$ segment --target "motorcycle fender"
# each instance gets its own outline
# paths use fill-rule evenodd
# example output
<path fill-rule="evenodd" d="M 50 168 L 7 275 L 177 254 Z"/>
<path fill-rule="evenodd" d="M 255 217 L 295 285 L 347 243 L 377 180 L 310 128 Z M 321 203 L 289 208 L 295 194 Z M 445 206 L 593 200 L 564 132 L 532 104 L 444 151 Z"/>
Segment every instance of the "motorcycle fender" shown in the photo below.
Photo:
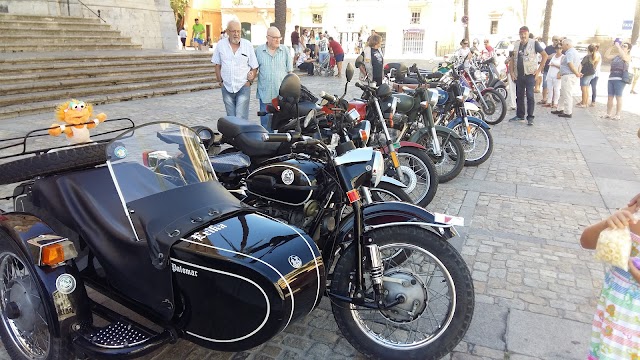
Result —
<path fill-rule="evenodd" d="M 425 150 L 427 149 L 423 146 L 411 140 L 412 139 L 413 139 L 415 135 L 413 135 L 409 141 L 400 141 L 399 143 L 400 147 L 411 147 L 416 148 L 421 150 Z M 388 151 L 387 146 L 385 146 L 381 148 L 384 153 L 388 153 Z M 419 135 L 418 137 L 415 139 L 419 139 Z"/>
<path fill-rule="evenodd" d="M 471 116 L 467 116 L 468 121 L 469 123 L 473 123 L 478 125 L 485 129 L 490 129 L 490 126 L 484 121 L 482 119 Z M 457 118 L 453 120 L 447 124 L 447 128 L 453 128 L 457 125 L 463 122 L 463 120 L 461 117 L 457 117 Z"/>
<path fill-rule="evenodd" d="M 383 175 L 380 181 L 403 188 L 406 188 L 406 185 L 392 177 L 386 176 Z"/>
<path fill-rule="evenodd" d="M 49 266 L 36 266 L 38 260 L 34 260 L 29 249 L 28 241 L 43 235 L 56 236 L 55 232 L 42 220 L 32 215 L 24 213 L 5 213 L 0 216 L 0 231 L 4 231 L 22 253 L 26 259 L 31 260 L 31 271 L 35 273 L 37 280 L 46 293 L 43 299 L 48 302 L 47 309 L 55 309 L 56 313 L 47 312 L 48 320 L 52 324 L 55 337 L 67 337 L 73 332 L 72 328 L 75 324 L 92 322 L 92 316 L 90 308 L 90 303 L 84 283 L 74 262 L 69 260 L 64 264 L 53 268 Z M 61 288 L 57 281 L 62 278 L 69 287 Z"/>
<path fill-rule="evenodd" d="M 438 236 L 443 240 L 448 240 L 458 235 L 454 227 L 450 225 L 436 222 L 434 214 L 420 207 L 410 204 L 402 202 L 381 202 L 363 206 L 363 220 L 365 228 L 365 236 L 367 230 L 371 230 L 378 227 L 389 226 L 401 226 L 405 225 L 422 227 L 430 231 Z M 337 235 L 337 239 L 338 243 L 348 242 L 353 240 L 354 215 L 351 212 L 341 223 Z M 325 246 L 321 243 L 323 250 L 331 252 L 331 246 Z M 324 253 L 323 258 L 328 260 L 332 254 Z"/>
<path fill-rule="evenodd" d="M 482 96 L 483 95 L 489 91 L 492 90 L 494 90 L 494 87 L 487 87 L 481 91 Z"/>
<path fill-rule="evenodd" d="M 461 136 L 451 128 L 440 125 L 435 125 L 436 132 L 437 131 L 441 131 L 445 132 L 453 137 L 457 139 L 461 139 Z"/>
<path fill-rule="evenodd" d="M 506 88 L 506 86 L 503 81 L 499 80 L 495 80 L 491 86 L 492 89 L 503 87 L 501 88 Z"/>
<path fill-rule="evenodd" d="M 476 112 L 480 110 L 480 109 L 476 104 L 469 102 L 465 102 L 464 105 L 464 109 L 467 111 L 474 111 Z"/>

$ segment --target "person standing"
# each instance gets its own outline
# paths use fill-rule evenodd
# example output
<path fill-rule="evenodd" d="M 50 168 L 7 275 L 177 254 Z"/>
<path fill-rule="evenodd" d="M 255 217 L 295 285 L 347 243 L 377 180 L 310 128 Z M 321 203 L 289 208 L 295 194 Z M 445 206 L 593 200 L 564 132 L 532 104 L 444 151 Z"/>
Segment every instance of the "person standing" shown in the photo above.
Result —
<path fill-rule="evenodd" d="M 561 79 L 560 92 L 560 96 L 557 110 L 550 112 L 553 114 L 566 118 L 572 118 L 573 102 L 572 91 L 575 87 L 579 79 L 583 76 L 579 71 L 580 58 L 572 43 L 572 40 L 565 38 L 562 42 L 562 47 L 564 54 L 562 59 L 559 73 L 556 78 Z"/>
<path fill-rule="evenodd" d="M 581 102 L 576 105 L 584 108 L 588 106 L 589 101 L 589 90 L 591 82 L 595 75 L 595 69 L 598 65 L 599 60 L 597 57 L 595 47 L 592 43 L 588 47 L 588 54 L 582 60 L 580 66 L 580 72 L 583 76 L 580 78 L 581 98 Z"/>
<path fill-rule="evenodd" d="M 317 41 L 318 57 L 319 62 L 322 66 L 326 62 L 328 65 L 329 57 L 329 52 L 328 41 L 323 33 L 320 33 L 318 43 Z"/>
<path fill-rule="evenodd" d="M 548 85 L 552 83 L 552 82 L 547 81 L 548 73 L 550 69 L 549 65 L 551 60 L 553 56 L 556 52 L 556 48 L 561 47 L 560 38 L 561 37 L 553 35 L 552 38 L 552 43 L 545 48 L 545 53 L 547 53 L 548 57 L 543 70 L 542 95 L 542 100 L 537 104 L 548 104 L 552 102 L 548 100 Z M 557 104 L 557 97 L 555 100 Z"/>
<path fill-rule="evenodd" d="M 260 103 L 260 111 L 265 111 L 267 103 L 278 96 L 280 85 L 286 74 L 292 72 L 292 61 L 289 50 L 286 46 L 280 44 L 281 34 L 277 27 L 270 27 L 267 31 L 266 43 L 259 46 L 255 49 L 255 53 L 258 64 L 258 76 L 257 97 Z M 270 115 L 261 116 L 261 124 L 267 131 L 271 131 L 271 119 Z"/>
<path fill-rule="evenodd" d="M 631 61 L 631 66 L 633 70 L 633 79 L 631 85 L 631 89 L 630 94 L 637 94 L 636 89 L 636 85 L 640 76 L 640 47 L 636 41 L 636 47 L 635 45 L 634 50 L 630 51 Z"/>
<path fill-rule="evenodd" d="M 559 44 L 557 44 L 555 49 L 556 53 L 549 56 L 550 60 L 548 64 L 549 69 L 547 75 L 547 83 L 546 88 L 548 92 L 548 102 L 543 106 L 552 108 L 552 110 L 556 110 L 558 105 L 560 93 L 561 85 L 561 81 L 558 77 L 559 71 L 562 61 L 563 54 L 562 53 L 562 46 Z"/>
<path fill-rule="evenodd" d="M 258 67 L 258 63 L 256 57 L 252 44 L 247 40 L 241 38 L 241 24 L 237 20 L 233 20 L 228 23 L 226 32 L 230 37 L 221 39 L 216 47 L 211 60 L 215 65 L 216 77 L 221 88 L 222 96 L 226 111 L 227 116 L 236 116 L 248 120 L 248 116 L 250 95 L 250 90 Z"/>
<path fill-rule="evenodd" d="M 329 37 L 329 44 L 330 52 L 333 56 L 335 59 L 338 70 L 337 77 L 340 77 L 342 73 L 342 63 L 344 60 L 344 51 L 339 43 L 332 38 L 334 37 Z"/>
<path fill-rule="evenodd" d="M 514 45 L 514 59 L 511 60 L 510 69 L 513 78 L 516 79 L 516 101 L 517 103 L 516 116 L 509 120 L 514 121 L 524 120 L 525 112 L 525 94 L 527 100 L 526 113 L 527 125 L 533 125 L 535 104 L 534 93 L 535 79 L 541 72 L 547 59 L 547 54 L 538 42 L 529 38 L 529 30 L 527 26 L 522 26 L 519 31 L 520 40 L 516 41 Z M 538 64 L 537 54 L 541 54 L 541 60 Z"/>
<path fill-rule="evenodd" d="M 481 50 L 480 54 L 482 61 L 486 61 L 494 58 L 495 54 L 495 50 L 494 49 L 490 44 L 490 43 L 489 39 L 485 39 L 484 42 L 484 46 Z"/>
<path fill-rule="evenodd" d="M 299 25 L 296 25 L 294 30 L 291 34 L 291 40 L 292 46 L 294 50 L 294 53 L 297 54 L 300 52 L 299 46 L 300 42 Z"/>
<path fill-rule="evenodd" d="M 361 74 L 360 79 L 364 81 L 368 77 L 374 81 L 378 86 L 382 84 L 383 72 L 383 55 L 380 49 L 382 39 L 380 35 L 376 34 L 370 36 L 366 46 L 361 53 L 364 59 L 364 64 L 360 68 Z"/>
<path fill-rule="evenodd" d="M 195 23 L 192 28 L 193 37 L 194 43 L 194 50 L 196 47 L 196 43 L 197 45 L 198 50 L 202 50 L 202 46 L 204 43 L 204 36 L 205 28 L 203 24 L 199 23 L 199 19 L 195 18 Z"/>
<path fill-rule="evenodd" d="M 507 77 L 508 81 L 508 98 L 507 100 L 511 110 L 516 110 L 516 97 L 515 82 L 512 76 L 510 69 L 510 63 L 514 56 L 514 50 L 508 52 L 508 56 L 505 61 Z"/>
<path fill-rule="evenodd" d="M 607 49 L 604 55 L 606 59 L 611 61 L 609 78 L 608 83 L 608 91 L 607 112 L 604 117 L 619 120 L 621 115 L 622 105 L 622 98 L 624 89 L 626 84 L 623 80 L 623 75 L 625 71 L 630 71 L 629 68 L 631 60 L 630 52 L 632 45 L 626 42 L 622 44 L 618 41 L 614 41 L 614 46 Z M 616 101 L 616 114 L 612 115 L 614 96 Z M 611 54 L 614 49 L 617 54 Z"/>
<path fill-rule="evenodd" d="M 596 103 L 596 93 L 597 85 L 601 70 L 602 62 L 602 55 L 599 51 L 599 45 L 600 44 L 597 43 L 593 44 L 594 48 L 595 48 L 595 52 L 597 60 L 597 64 L 595 70 L 594 78 L 592 79 L 590 83 L 592 92 L 592 100 L 590 106 L 594 107 Z"/>
<path fill-rule="evenodd" d="M 180 49 L 185 50 L 186 48 L 186 44 L 187 32 L 185 28 L 184 27 L 180 30 L 179 34 L 180 40 L 182 44 L 182 48 Z"/>
<path fill-rule="evenodd" d="M 311 30 L 308 37 L 306 47 L 311 50 L 310 57 L 314 59 L 317 55 L 316 42 L 315 34 L 314 30 Z"/>

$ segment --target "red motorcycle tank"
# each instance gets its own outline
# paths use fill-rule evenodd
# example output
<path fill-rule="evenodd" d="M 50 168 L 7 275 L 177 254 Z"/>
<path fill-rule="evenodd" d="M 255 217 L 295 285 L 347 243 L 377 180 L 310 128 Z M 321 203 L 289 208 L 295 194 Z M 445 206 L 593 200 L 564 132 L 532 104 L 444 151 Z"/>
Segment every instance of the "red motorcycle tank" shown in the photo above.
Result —
<path fill-rule="evenodd" d="M 352 99 L 354 100 L 349 101 L 349 105 L 348 110 L 355 109 L 357 110 L 360 115 L 361 120 L 366 118 L 366 110 L 367 102 L 357 99 Z"/>

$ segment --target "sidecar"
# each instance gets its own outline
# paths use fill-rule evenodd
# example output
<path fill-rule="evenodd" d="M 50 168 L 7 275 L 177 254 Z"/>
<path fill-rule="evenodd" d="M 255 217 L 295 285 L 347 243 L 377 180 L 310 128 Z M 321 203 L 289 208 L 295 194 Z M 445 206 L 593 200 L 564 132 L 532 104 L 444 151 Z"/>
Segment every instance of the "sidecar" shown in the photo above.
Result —
<path fill-rule="evenodd" d="M 218 183 L 200 139 L 191 129 L 176 123 L 162 122 L 133 127 L 110 141 L 22 157 L 0 165 L 0 173 L 37 164 L 28 175 L 35 177 L 18 185 L 13 192 L 14 211 L 0 214 L 0 321 L 0 335 L 11 357 L 31 359 L 66 359 L 72 353 L 98 358 L 120 358 L 141 356 L 181 337 L 215 350 L 238 351 L 254 347 L 268 340 L 317 306 L 325 290 L 324 264 L 316 244 L 301 230 L 270 218 L 241 203 Z M 143 326 L 139 320 L 121 315 L 112 305 L 117 303 L 138 314 L 154 326 Z M 95 299 L 101 294 L 112 300 L 106 306 Z M 0 182 L 17 179 L 26 175 L 0 176 Z M 57 163 L 62 172 L 50 170 Z M 83 159 L 82 154 L 90 154 L 91 160 Z"/>

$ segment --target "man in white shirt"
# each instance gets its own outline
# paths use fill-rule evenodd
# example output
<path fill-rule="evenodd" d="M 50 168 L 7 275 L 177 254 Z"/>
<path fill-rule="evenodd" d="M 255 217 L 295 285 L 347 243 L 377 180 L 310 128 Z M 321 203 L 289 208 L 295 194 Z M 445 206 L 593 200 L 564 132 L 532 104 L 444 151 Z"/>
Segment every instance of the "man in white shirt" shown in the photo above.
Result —
<path fill-rule="evenodd" d="M 228 38 L 221 39 L 216 47 L 211 61 L 215 64 L 216 78 L 220 85 L 226 110 L 227 116 L 236 116 L 244 119 L 248 119 L 249 104 L 250 96 L 250 89 L 256 74 L 258 64 L 252 44 L 247 39 L 241 39 L 241 24 L 237 20 L 233 20 L 228 23 L 226 31 Z"/>

